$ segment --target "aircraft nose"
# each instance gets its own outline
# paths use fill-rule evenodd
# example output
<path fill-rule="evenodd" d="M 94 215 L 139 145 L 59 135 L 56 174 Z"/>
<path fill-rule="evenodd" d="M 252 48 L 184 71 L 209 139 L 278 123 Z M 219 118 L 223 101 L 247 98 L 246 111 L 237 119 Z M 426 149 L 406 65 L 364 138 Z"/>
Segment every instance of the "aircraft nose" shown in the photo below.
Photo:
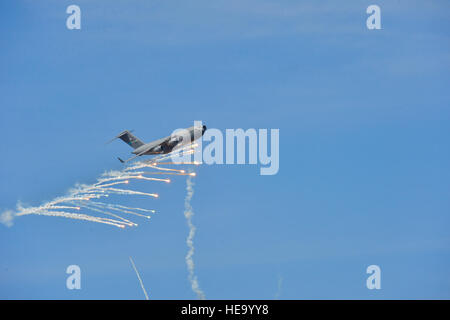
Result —
<path fill-rule="evenodd" d="M 203 125 L 202 130 L 202 135 L 203 135 L 207 128 L 206 125 Z"/>

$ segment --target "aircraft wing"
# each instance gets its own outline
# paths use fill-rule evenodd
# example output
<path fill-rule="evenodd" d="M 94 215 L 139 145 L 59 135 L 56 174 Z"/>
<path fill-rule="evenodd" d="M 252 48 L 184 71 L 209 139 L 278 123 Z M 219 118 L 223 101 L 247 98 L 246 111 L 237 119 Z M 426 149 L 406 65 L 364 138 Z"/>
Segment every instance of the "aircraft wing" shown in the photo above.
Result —
<path fill-rule="evenodd" d="M 136 155 L 126 160 L 122 160 L 121 158 L 118 158 L 120 162 L 125 163 L 130 161 L 150 151 L 157 153 L 167 153 L 171 151 L 177 145 L 183 140 L 182 136 L 167 136 L 169 137 L 162 138 L 146 144 L 136 149 L 138 152 Z"/>
<path fill-rule="evenodd" d="M 152 148 L 146 148 L 145 150 L 126 160 L 122 160 L 119 156 L 118 158 L 121 163 L 126 163 L 136 158 L 137 157 L 142 155 L 151 149 Z"/>
<path fill-rule="evenodd" d="M 125 163 L 130 161 L 150 151 L 150 150 L 154 150 L 160 147 L 160 150 L 163 151 L 165 147 L 170 142 L 171 136 L 160 139 L 159 139 L 144 145 L 144 148 L 141 150 L 134 156 L 126 160 L 122 160 L 122 159 L 118 157 L 118 158 L 121 163 Z"/>

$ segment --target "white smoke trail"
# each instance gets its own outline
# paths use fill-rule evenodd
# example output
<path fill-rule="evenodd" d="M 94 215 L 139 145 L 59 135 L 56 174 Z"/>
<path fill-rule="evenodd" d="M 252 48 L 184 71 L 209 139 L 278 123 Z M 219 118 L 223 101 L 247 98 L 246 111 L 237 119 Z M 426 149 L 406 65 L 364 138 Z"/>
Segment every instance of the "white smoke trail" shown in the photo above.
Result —
<path fill-rule="evenodd" d="M 162 165 L 160 164 L 165 164 L 182 165 L 199 165 L 202 163 L 195 161 L 180 162 L 172 161 L 162 162 L 158 161 L 157 164 Z"/>
<path fill-rule="evenodd" d="M 194 188 L 193 190 L 194 183 L 192 180 L 193 175 L 189 175 L 187 179 L 187 185 L 186 189 L 187 193 L 185 200 L 185 209 L 184 213 L 189 229 L 189 234 L 186 241 L 187 245 L 189 249 L 185 259 L 187 264 L 188 272 L 188 278 L 191 284 L 191 288 L 197 295 L 198 299 L 202 300 L 206 299 L 204 292 L 200 288 L 197 278 L 194 272 L 194 263 L 193 259 L 194 251 L 194 245 L 193 241 L 195 234 L 196 229 L 192 222 L 192 218 L 194 214 L 192 207 L 190 203 L 194 193 Z"/>
<path fill-rule="evenodd" d="M 143 282 L 135 265 L 133 260 L 130 255 L 130 257 L 129 258 L 137 276 L 141 287 L 146 298 L 146 300 L 150 300 L 149 299 L 148 295 L 143 284 Z"/>
<path fill-rule="evenodd" d="M 150 172 L 133 172 L 133 174 L 131 175 L 119 175 L 109 178 L 98 179 L 100 181 L 93 186 L 94 188 L 98 187 L 102 187 L 107 186 L 102 183 L 113 181 L 121 180 L 123 181 L 116 182 L 113 184 L 128 183 L 129 183 L 128 179 L 140 179 L 156 181 L 162 181 L 167 182 L 166 179 L 152 178 L 148 177 L 144 177 L 143 174 L 153 174 Z M 159 170 L 164 170 L 167 168 L 160 168 L 158 167 Z"/>
<path fill-rule="evenodd" d="M 120 224 L 131 226 L 137 226 L 137 224 L 120 216 L 109 212 L 98 208 L 94 205 L 90 203 L 85 203 L 87 204 L 80 204 L 79 206 L 87 209 L 88 210 L 101 213 L 107 215 L 108 215 L 120 220 L 112 220 L 115 221 L 122 223 Z"/>
<path fill-rule="evenodd" d="M 49 209 L 71 209 L 80 210 L 80 207 L 78 206 L 59 206 L 53 205 L 51 206 L 47 205 L 42 207 L 47 207 Z"/>
<path fill-rule="evenodd" d="M 277 292 L 275 294 L 275 299 L 278 300 L 281 294 L 281 293 L 283 278 L 281 275 L 278 275 L 277 290 Z"/>
<path fill-rule="evenodd" d="M 130 208 L 125 206 L 121 206 L 110 204 L 100 202 L 96 202 L 90 201 L 88 205 L 93 206 L 99 208 L 103 208 L 133 215 L 150 219 L 151 217 L 148 215 L 146 215 L 132 211 L 133 210 L 138 210 L 141 208 Z M 141 209 L 141 211 L 150 212 L 154 213 L 154 210 L 151 210 Z"/>
<path fill-rule="evenodd" d="M 0 216 L 0 223 L 2 223 L 8 227 L 11 227 L 13 224 L 14 216 L 14 212 L 11 210 L 5 210 Z"/>
<path fill-rule="evenodd" d="M 101 184 L 93 186 L 93 189 L 97 189 L 101 190 L 103 188 L 115 185 L 123 184 L 127 184 L 130 182 L 127 180 L 123 181 L 116 182 L 105 184 Z"/>
<path fill-rule="evenodd" d="M 17 216 L 21 216 L 29 214 L 31 214 L 49 216 L 63 217 L 68 218 L 80 220 L 84 220 L 93 222 L 97 222 L 112 225 L 117 227 L 124 228 L 123 222 L 116 220 L 99 217 L 90 216 L 85 214 L 80 214 L 72 213 L 61 211 L 56 211 L 40 210 L 38 211 L 28 213 L 24 213 L 20 212 L 15 215 Z"/>
<path fill-rule="evenodd" d="M 148 193 L 137 191 L 125 189 L 109 188 L 110 187 L 104 189 L 104 190 L 109 192 L 123 195 L 144 195 L 146 196 L 158 198 L 159 196 L 158 194 L 150 193 Z"/>
<path fill-rule="evenodd" d="M 108 204 L 108 206 L 113 206 L 115 207 L 124 209 L 129 210 L 133 210 L 145 212 L 151 213 L 155 213 L 157 211 L 153 209 L 150 209 L 138 208 L 123 206 L 124 205 L 112 204 Z"/>
<path fill-rule="evenodd" d="M 149 161 L 138 161 L 127 166 L 120 171 L 111 171 L 103 173 L 94 184 L 76 184 L 74 188 L 71 188 L 66 196 L 58 197 L 39 206 L 33 207 L 25 207 L 18 203 L 16 211 L 9 210 L 3 211 L 0 215 L 0 222 L 8 226 L 12 226 L 15 217 L 33 214 L 35 215 L 56 216 L 79 220 L 83 220 L 111 225 L 122 228 L 129 226 L 137 226 L 137 224 L 109 211 L 112 210 L 118 213 L 122 213 L 147 218 L 151 216 L 135 212 L 137 211 L 154 213 L 156 211 L 140 208 L 132 208 L 115 204 L 90 201 L 92 199 L 106 198 L 113 194 L 124 195 L 128 195 L 147 196 L 157 198 L 160 196 L 156 193 L 143 192 L 136 190 L 131 190 L 127 188 L 115 188 L 116 185 L 128 185 L 131 179 L 147 181 L 157 181 L 169 183 L 171 180 L 167 178 L 157 178 L 144 176 L 154 174 L 151 172 L 143 172 L 137 171 L 137 169 L 147 167 L 154 168 L 157 174 L 164 174 L 185 173 L 185 171 L 176 169 L 160 167 L 153 158 Z M 70 210 L 75 210 L 79 212 L 81 208 L 113 217 L 112 219 L 81 213 L 67 212 Z"/>
<path fill-rule="evenodd" d="M 148 162 L 144 163 L 139 163 L 131 167 L 124 169 L 127 171 L 131 170 L 135 170 L 143 168 L 152 168 L 163 171 L 171 171 L 184 173 L 184 170 L 175 169 L 171 168 L 158 167 L 156 163 L 151 163 Z M 134 172 L 137 173 L 144 173 L 142 172 Z M 145 173 L 150 174 L 150 172 L 147 172 Z"/>
<path fill-rule="evenodd" d="M 151 166 L 148 167 L 150 167 L 161 170 L 166 172 L 169 171 L 183 173 L 185 173 L 185 170 L 182 170 L 170 168 L 163 168 L 149 165 Z"/>
<path fill-rule="evenodd" d="M 140 179 L 150 181 L 159 181 L 169 183 L 170 181 L 170 179 L 165 179 L 149 177 L 146 177 L 141 174 L 137 176 L 136 179 Z"/>
<path fill-rule="evenodd" d="M 185 173 L 169 172 L 146 172 L 148 171 L 142 173 L 147 174 L 151 174 L 155 175 L 159 174 L 166 175 L 188 175 Z"/>

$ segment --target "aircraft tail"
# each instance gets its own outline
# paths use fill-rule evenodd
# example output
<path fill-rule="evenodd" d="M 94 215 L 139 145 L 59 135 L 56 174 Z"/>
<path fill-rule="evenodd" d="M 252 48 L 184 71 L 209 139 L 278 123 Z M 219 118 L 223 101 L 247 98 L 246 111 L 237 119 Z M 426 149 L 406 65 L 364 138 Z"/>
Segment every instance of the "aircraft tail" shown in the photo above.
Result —
<path fill-rule="evenodd" d="M 132 134 L 131 133 L 130 131 L 126 130 L 121 133 L 115 138 L 113 139 L 119 138 L 123 141 L 129 145 L 134 149 L 135 149 L 145 144 L 139 139 Z"/>

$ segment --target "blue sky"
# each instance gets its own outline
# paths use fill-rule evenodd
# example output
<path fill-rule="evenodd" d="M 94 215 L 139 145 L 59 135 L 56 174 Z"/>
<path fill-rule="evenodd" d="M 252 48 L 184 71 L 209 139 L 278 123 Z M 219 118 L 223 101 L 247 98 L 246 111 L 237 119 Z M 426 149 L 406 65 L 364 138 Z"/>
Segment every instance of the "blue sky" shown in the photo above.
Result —
<path fill-rule="evenodd" d="M 105 142 L 124 129 L 135 129 L 135 134 L 147 142 L 167 135 L 177 128 L 191 126 L 196 119 L 213 128 L 280 128 L 280 170 L 276 176 L 260 176 L 258 166 L 202 166 L 198 168 L 192 205 L 194 209 L 196 275 L 208 299 L 273 299 L 277 293 L 279 277 L 283 278 L 279 299 L 411 299 L 450 298 L 449 258 L 450 160 L 449 136 L 450 4 L 444 1 L 278 1 L 39 1 L 4 1 L 0 6 L 0 123 L 3 134 L 1 159 L 0 210 L 14 209 L 18 200 L 34 206 L 64 194 L 77 182 L 92 183 L 103 171 L 122 168 L 115 156 L 127 156 L 130 149 L 120 141 L 105 146 Z M 27 216 L 15 219 L 13 227 L 0 226 L 0 299 L 144 299 L 128 257 L 132 255 L 151 299 L 193 299 L 185 265 L 187 226 L 183 215 L 186 180 L 180 176 L 169 185 L 145 184 L 136 187 L 161 193 L 160 199 L 121 198 L 122 203 L 159 210 L 150 222 L 137 220 L 140 227 L 122 230 L 110 226 L 50 217 Z M 82 290 L 66 290 L 66 268 L 73 263 L 82 267 Z M 372 3 L 381 6 L 382 30 L 366 30 L 366 7 Z M 81 6 L 82 30 L 67 30 L 65 9 L 73 3 Z M 366 267 L 373 264 L 380 265 L 382 290 L 366 289 Z"/>

